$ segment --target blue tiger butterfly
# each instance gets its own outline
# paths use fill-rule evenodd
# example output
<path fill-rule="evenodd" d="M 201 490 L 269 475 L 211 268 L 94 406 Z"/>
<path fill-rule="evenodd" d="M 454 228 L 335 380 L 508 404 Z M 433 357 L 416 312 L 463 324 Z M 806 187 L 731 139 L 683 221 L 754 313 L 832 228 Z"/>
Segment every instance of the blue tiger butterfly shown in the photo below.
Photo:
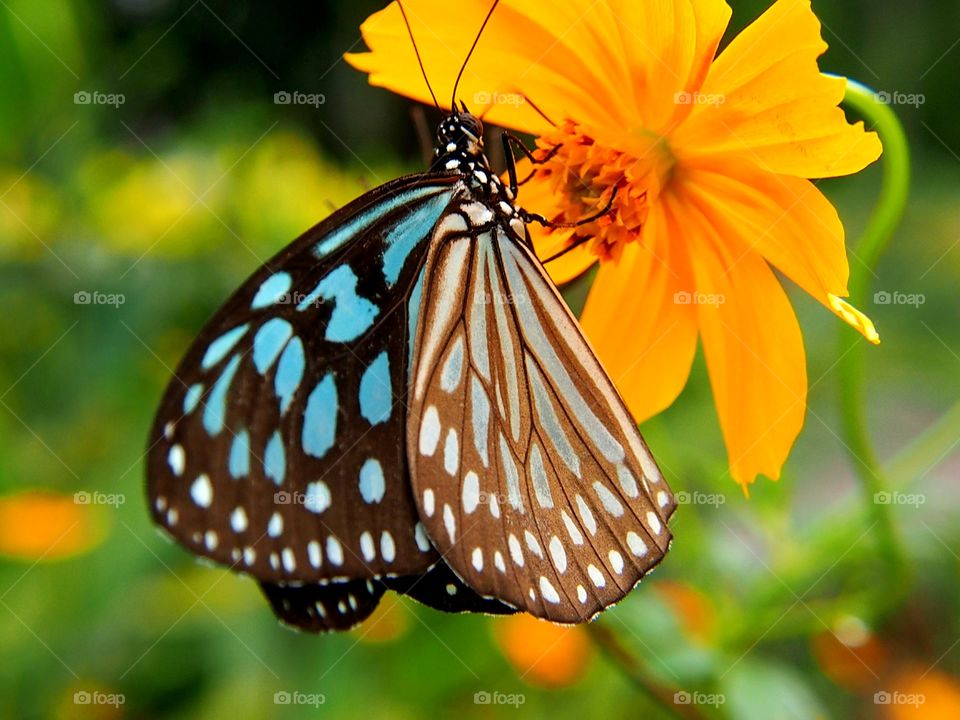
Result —
<path fill-rule="evenodd" d="M 510 185 L 493 173 L 484 152 L 481 121 L 455 102 L 440 125 L 431 171 L 400 178 L 366 193 L 299 237 L 253 274 L 209 321 L 181 362 L 162 400 L 148 443 L 148 491 L 153 519 L 191 552 L 256 578 L 277 616 L 288 625 L 312 632 L 349 629 L 370 615 L 388 588 L 442 611 L 502 614 L 523 611 L 560 623 L 584 623 L 625 596 L 665 556 L 671 537 L 667 524 L 676 502 L 624 404 L 534 251 L 526 225 L 537 217 L 516 206 L 518 184 L 509 152 Z"/>

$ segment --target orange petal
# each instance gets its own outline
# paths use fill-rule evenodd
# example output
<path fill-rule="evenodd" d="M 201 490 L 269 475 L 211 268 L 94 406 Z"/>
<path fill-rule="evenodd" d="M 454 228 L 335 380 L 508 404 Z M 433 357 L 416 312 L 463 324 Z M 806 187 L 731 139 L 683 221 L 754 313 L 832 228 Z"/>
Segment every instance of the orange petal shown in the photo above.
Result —
<path fill-rule="evenodd" d="M 551 128 L 526 97 L 557 123 L 574 108 L 580 121 L 623 126 L 625 106 L 618 91 L 628 79 L 627 70 L 614 41 L 615 17 L 601 4 L 587 13 L 572 4 L 553 4 L 504 0 L 496 9 L 465 70 L 457 94 L 475 112 L 500 125 L 537 133 Z M 452 13 L 447 0 L 405 0 L 404 6 L 429 77 L 441 105 L 449 107 L 454 80 L 491 4 L 486 0 L 463 0 Z M 367 18 L 360 29 L 370 52 L 345 55 L 347 61 L 358 69 L 370 74 L 370 83 L 425 102 L 431 102 L 398 6 L 394 3 Z"/>
<path fill-rule="evenodd" d="M 683 170 L 684 193 L 696 198 L 697 205 L 720 236 L 732 241 L 737 253 L 758 252 L 803 289 L 873 342 L 879 341 L 876 332 L 868 318 L 839 299 L 847 294 L 848 267 L 843 226 L 835 209 L 819 190 L 807 180 L 790 176 L 772 174 L 758 169 L 750 163 L 729 159 L 723 163 L 703 164 L 699 167 Z"/>
<path fill-rule="evenodd" d="M 672 136 L 671 144 L 686 156 L 709 154 L 744 154 L 764 170 L 813 179 L 843 175 L 858 171 L 878 158 L 882 149 L 876 134 L 864 132 L 863 123 L 849 124 L 838 105 L 845 93 L 845 80 L 821 75 L 816 60 L 828 48 L 820 34 L 820 22 L 810 8 L 809 0 L 780 0 L 731 42 L 710 69 L 700 94 L 704 102 L 697 102 L 685 124 Z"/>
<path fill-rule="evenodd" d="M 730 7 L 722 0 L 610 0 L 609 5 L 615 17 L 620 50 L 629 69 L 629 82 L 621 86 L 622 101 L 634 109 L 633 121 L 626 129 L 644 128 L 655 132 L 668 131 L 676 114 L 685 115 L 691 107 L 683 98 L 698 90 L 705 77 L 730 18 Z"/>
<path fill-rule="evenodd" d="M 34 560 L 55 560 L 89 551 L 103 539 L 104 533 L 94 509 L 90 504 L 92 495 L 88 493 L 78 493 L 73 497 L 42 491 L 27 491 L 0 498 L 0 553 L 18 558 Z M 105 497 L 123 498 L 118 495 Z"/>
<path fill-rule="evenodd" d="M 691 278 L 675 239 L 682 236 L 677 216 L 667 203 L 658 203 L 651 208 L 642 243 L 627 243 L 618 262 L 603 264 L 591 289 L 581 320 L 583 327 L 597 354 L 636 420 L 642 422 L 670 405 L 685 385 L 696 349 L 696 321 L 694 308 L 690 303 Z"/>
<path fill-rule="evenodd" d="M 686 236 L 697 292 L 695 303 L 708 369 L 733 478 L 744 485 L 752 482 L 759 473 L 776 480 L 803 423 L 807 388 L 804 347 L 796 317 L 784 291 L 763 258 L 754 252 L 736 253 L 692 201 L 684 216 L 688 232 Z"/>

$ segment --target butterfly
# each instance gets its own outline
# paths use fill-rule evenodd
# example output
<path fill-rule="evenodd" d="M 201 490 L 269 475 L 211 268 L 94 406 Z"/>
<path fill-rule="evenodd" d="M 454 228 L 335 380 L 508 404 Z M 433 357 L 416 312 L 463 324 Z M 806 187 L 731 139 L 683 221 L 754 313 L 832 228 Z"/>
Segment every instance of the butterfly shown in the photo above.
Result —
<path fill-rule="evenodd" d="M 506 184 L 492 170 L 484 152 L 482 122 L 454 101 L 439 128 L 431 171 L 400 178 L 366 193 L 308 231 L 253 273 L 205 326 L 182 360 L 162 399 L 150 436 L 147 465 L 149 506 L 156 524 L 193 553 L 255 578 L 281 622 L 306 631 L 346 630 L 369 616 L 389 589 L 441 611 L 504 614 L 522 611 L 560 623 L 583 623 L 623 598 L 666 555 L 671 538 L 667 523 L 676 506 L 673 496 L 616 389 L 533 249 L 526 223 L 534 217 L 518 206 L 515 168 Z"/>

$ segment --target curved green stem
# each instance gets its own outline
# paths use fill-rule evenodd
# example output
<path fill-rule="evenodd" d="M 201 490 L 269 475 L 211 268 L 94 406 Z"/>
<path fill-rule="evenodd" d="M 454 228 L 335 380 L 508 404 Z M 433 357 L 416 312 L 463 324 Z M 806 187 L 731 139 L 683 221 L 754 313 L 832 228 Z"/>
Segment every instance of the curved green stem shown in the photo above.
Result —
<path fill-rule="evenodd" d="M 849 283 L 849 301 L 856 307 L 864 308 L 868 305 L 873 271 L 902 219 L 906 207 L 910 182 L 910 156 L 908 142 L 901 123 L 889 105 L 883 103 L 875 91 L 848 79 L 845 103 L 873 123 L 883 145 L 883 178 L 880 197 L 861 239 L 852 250 L 859 262 L 852 265 Z M 886 596 L 894 602 L 907 591 L 909 571 L 889 503 L 878 502 L 878 494 L 887 492 L 887 486 L 868 432 L 865 407 L 864 370 L 864 343 L 853 331 L 845 326 L 841 339 L 840 386 L 843 436 L 855 469 L 863 488 L 883 554 L 892 574 L 894 592 Z"/>

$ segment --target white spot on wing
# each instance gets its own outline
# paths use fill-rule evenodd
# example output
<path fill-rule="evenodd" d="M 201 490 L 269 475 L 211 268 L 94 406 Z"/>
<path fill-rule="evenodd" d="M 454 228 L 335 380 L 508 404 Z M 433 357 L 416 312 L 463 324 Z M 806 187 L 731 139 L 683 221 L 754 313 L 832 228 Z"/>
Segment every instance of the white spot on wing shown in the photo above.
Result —
<path fill-rule="evenodd" d="M 208 508 L 211 506 L 213 498 L 213 487 L 207 474 L 202 474 L 196 478 L 191 486 L 190 493 L 192 499 L 199 507 Z"/>
<path fill-rule="evenodd" d="M 427 456 L 432 456 L 435 452 L 439 441 L 441 428 L 438 411 L 435 406 L 431 405 L 425 410 L 421 422 L 419 441 L 419 450 L 422 455 Z"/>

